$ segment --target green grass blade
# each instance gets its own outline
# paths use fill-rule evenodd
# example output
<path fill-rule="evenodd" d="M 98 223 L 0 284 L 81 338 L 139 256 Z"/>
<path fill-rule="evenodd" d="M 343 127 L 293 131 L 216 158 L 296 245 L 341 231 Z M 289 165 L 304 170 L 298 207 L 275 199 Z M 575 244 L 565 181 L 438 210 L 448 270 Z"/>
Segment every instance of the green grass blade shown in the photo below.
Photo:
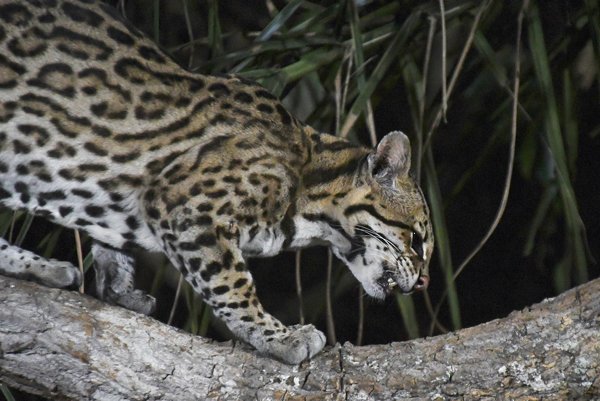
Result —
<path fill-rule="evenodd" d="M 524 256 L 529 256 L 533 252 L 535 244 L 535 238 L 545 222 L 546 217 L 556 197 L 558 189 L 556 185 L 551 185 L 544 191 L 533 217 L 529 230 L 523 251 Z"/>
<path fill-rule="evenodd" d="M 403 52 L 409 39 L 413 34 L 419 23 L 419 14 L 413 12 L 406 20 L 400 29 L 393 38 L 362 90 L 354 102 L 340 131 L 340 136 L 346 136 L 360 115 L 366 110 L 366 106 L 368 101 L 379 84 L 385 77 L 388 70 L 394 61 L 397 61 L 400 56 Z"/>
<path fill-rule="evenodd" d="M 298 21 L 292 21 L 296 24 L 289 28 L 288 33 L 303 36 L 308 32 L 329 31 L 327 27 L 335 24 L 340 12 L 340 7 L 343 7 L 347 0 L 337 2 L 328 7 L 316 6 L 315 3 L 308 2 L 304 2 L 303 7 L 306 11 L 298 17 Z"/>
<path fill-rule="evenodd" d="M 50 258 L 53 254 L 56 248 L 61 235 L 63 230 L 62 228 L 57 228 L 51 232 L 40 242 L 39 247 L 44 246 L 44 251 L 43 249 L 42 255 L 46 258 Z"/>
<path fill-rule="evenodd" d="M 566 148 L 567 164 L 569 171 L 575 172 L 576 168 L 579 140 L 579 132 L 577 119 L 575 111 L 577 107 L 575 90 L 572 83 L 571 74 L 569 69 L 563 69 L 563 109 L 562 118 Z"/>
<path fill-rule="evenodd" d="M 275 96 L 280 96 L 285 86 L 304 77 L 326 65 L 329 65 L 342 55 L 343 51 L 341 47 L 337 47 L 333 49 L 318 49 L 304 54 L 302 58 L 296 62 L 289 65 L 276 72 L 271 69 L 263 69 L 251 71 L 247 71 L 238 74 L 246 78 L 256 80 L 272 92 Z"/>
<path fill-rule="evenodd" d="M 213 315 L 212 310 L 210 306 L 203 302 L 202 303 L 202 308 L 200 313 L 199 322 L 200 320 L 198 331 L 198 335 L 206 336 L 209 328 L 212 321 Z"/>
<path fill-rule="evenodd" d="M 477 30 L 474 35 L 473 45 L 479 53 L 497 81 L 510 95 L 510 98 L 506 99 L 500 107 L 498 107 L 496 112 L 492 114 L 492 117 L 501 119 L 506 111 L 508 105 L 511 104 L 514 96 L 513 90 L 509 85 L 509 81 L 506 68 L 501 61 L 506 49 L 503 49 L 498 55 L 491 46 L 489 42 L 481 30 Z M 519 111 L 527 120 L 531 120 L 531 117 L 524 108 L 519 100 Z M 521 91 L 524 91 L 529 85 L 529 81 L 525 81 L 521 86 Z"/>
<path fill-rule="evenodd" d="M 18 235 L 15 241 L 15 245 L 20 247 L 25 238 L 26 235 L 30 228 L 33 221 L 34 216 L 30 214 L 26 214 L 20 230 Z"/>
<path fill-rule="evenodd" d="M 442 271 L 444 276 L 452 325 L 454 330 L 461 328 L 461 315 L 458 295 L 453 277 L 454 271 L 450 248 L 450 241 L 443 210 L 443 204 L 434 163 L 431 147 L 428 147 L 426 153 L 425 167 L 426 171 L 426 185 L 429 205 L 431 214 L 435 237 L 435 242 Z"/>
<path fill-rule="evenodd" d="M 183 12 L 186 26 L 188 33 L 189 39 L 190 53 L 188 61 L 188 69 L 190 69 L 194 66 L 195 46 L 195 42 L 192 23 L 191 20 L 189 10 L 188 0 L 182 0 Z"/>
<path fill-rule="evenodd" d="M 187 310 L 188 312 L 186 320 L 183 326 L 183 329 L 191 333 L 205 336 L 212 321 L 212 309 L 204 302 L 201 299 L 195 292 L 191 286 L 184 280 L 182 284 L 181 294 L 183 294 L 183 298 L 186 304 Z"/>
<path fill-rule="evenodd" d="M 153 5 L 153 34 L 154 40 L 156 43 L 160 43 L 160 0 L 154 0 Z"/>
<path fill-rule="evenodd" d="M 420 337 L 419 332 L 418 322 L 416 317 L 416 313 L 414 303 L 414 298 L 397 293 L 395 295 L 397 305 L 400 311 L 403 320 L 404 326 L 408 335 L 409 339 L 412 339 Z"/>
<path fill-rule="evenodd" d="M 200 327 L 199 320 L 200 309 L 202 309 L 202 304 L 198 304 L 195 300 L 195 294 L 191 287 L 185 283 L 183 284 L 182 291 L 183 297 L 186 303 L 188 314 L 187 319 L 184 325 L 184 330 L 197 335 Z"/>
<path fill-rule="evenodd" d="M 15 401 L 15 399 L 10 390 L 5 384 L 1 383 L 0 384 L 0 393 L 1 391 L 4 397 L 5 397 L 6 401 Z"/>
<path fill-rule="evenodd" d="M 279 12 L 261 32 L 255 40 L 259 42 L 264 41 L 272 37 L 274 33 L 280 31 L 285 25 L 288 20 L 293 16 L 305 0 L 292 0 Z"/>
<path fill-rule="evenodd" d="M 424 93 L 425 81 L 413 57 L 407 55 L 406 60 L 407 60 L 402 69 L 402 74 L 413 125 L 415 136 L 412 140 L 414 152 L 412 164 L 417 182 L 421 183 L 422 157 L 422 147 L 424 134 L 423 127 L 424 101 Z"/>
<path fill-rule="evenodd" d="M 366 29 L 369 25 L 373 24 L 382 19 L 393 19 L 393 17 L 398 11 L 401 6 L 398 2 L 387 2 L 389 3 L 384 3 L 379 7 L 360 18 L 360 29 Z"/>
<path fill-rule="evenodd" d="M 591 32 L 592 43 L 593 43 L 596 60 L 596 67 L 597 71 L 600 71 L 600 3 L 596 0 L 585 0 L 586 11 L 587 11 L 588 22 Z M 598 81 L 598 85 L 600 88 L 600 74 L 596 74 Z"/>
<path fill-rule="evenodd" d="M 572 261 L 576 269 L 576 282 L 581 283 L 587 281 L 588 277 L 585 249 L 584 225 L 581 219 L 570 179 L 567 156 L 565 149 L 565 143 L 560 124 L 560 119 L 549 62 L 549 57 L 546 47 L 539 11 L 535 4 L 530 8 L 528 30 L 529 45 L 533 62 L 535 73 L 544 103 L 544 120 L 547 140 L 556 169 L 558 183 L 565 214 L 565 218 L 567 229 L 566 240 L 568 249 L 573 257 Z M 564 287 L 570 287 L 570 283 L 565 283 Z M 563 273 L 562 277 L 567 277 Z"/>
<path fill-rule="evenodd" d="M 509 83 L 505 66 L 499 61 L 495 51 L 494 51 L 482 32 L 479 30 L 474 33 L 474 46 L 483 58 L 487 66 L 491 71 L 501 86 L 506 87 Z"/>
<path fill-rule="evenodd" d="M 208 4 L 208 41 L 211 52 L 210 54 L 210 58 L 217 57 L 221 55 L 223 51 L 222 35 L 219 18 L 218 4 L 219 4 L 218 0 L 210 0 Z"/>
<path fill-rule="evenodd" d="M 364 50 L 363 38 L 359 23 L 359 17 L 357 5 L 354 1 L 348 2 L 350 26 L 353 43 L 354 55 L 356 70 L 356 77 L 358 85 L 358 92 L 362 93 L 365 87 L 366 81 L 366 74 Z M 369 98 L 366 103 L 366 109 L 364 114 L 367 126 L 370 134 L 371 146 L 376 146 L 377 142 L 377 138 L 375 130 L 375 126 L 373 114 L 373 109 Z"/>
<path fill-rule="evenodd" d="M 13 214 L 13 211 L 7 210 L 6 210 L 0 213 L 0 237 L 4 237 L 10 228 Z"/>
<path fill-rule="evenodd" d="M 365 71 L 363 67 L 364 63 L 364 56 L 363 41 L 359 23 L 359 18 L 357 4 L 353 1 L 349 1 L 349 16 L 351 32 L 353 44 L 355 64 L 357 71 L 356 76 L 360 93 L 363 90 L 366 82 Z"/>
<path fill-rule="evenodd" d="M 568 176 L 566 158 L 560 125 L 560 119 L 556 102 L 554 88 L 549 63 L 549 59 L 544 39 L 544 36 L 537 7 L 533 6 L 529 16 L 529 39 L 530 49 L 538 82 L 543 96 L 543 100 L 545 104 L 545 121 L 549 145 L 553 154 L 554 161 L 559 172 Z"/>
<path fill-rule="evenodd" d="M 169 263 L 165 262 L 159 266 L 156 270 L 151 287 L 149 292 L 152 296 L 156 297 L 160 288 L 164 284 L 164 280 L 165 270 L 173 268 Z"/>
<path fill-rule="evenodd" d="M 343 49 L 340 47 L 332 49 L 318 49 L 307 53 L 298 61 L 285 67 L 281 71 L 281 76 L 285 81 L 286 84 L 297 80 L 303 77 L 325 65 L 328 65 L 338 58 L 343 54 Z"/>
<path fill-rule="evenodd" d="M 322 48 L 328 46 L 339 46 L 339 42 L 331 38 L 318 36 L 320 37 L 287 38 L 285 39 L 272 39 L 266 42 L 262 42 L 256 43 L 250 47 L 242 50 L 233 51 L 199 64 L 198 69 L 203 70 L 211 66 L 218 64 L 238 63 L 246 61 L 254 57 L 264 55 L 276 55 L 283 52 L 298 51 L 314 48 Z M 237 69 L 239 74 L 247 74 L 248 71 L 241 72 Z"/>
<path fill-rule="evenodd" d="M 271 38 L 275 32 L 281 31 L 287 22 L 302 4 L 305 0 L 293 0 L 285 6 L 271 21 L 261 32 L 256 39 L 255 42 L 263 42 Z M 254 61 L 253 57 L 245 60 L 231 69 L 231 73 L 239 73 Z"/>
<path fill-rule="evenodd" d="M 92 265 L 94 260 L 92 251 L 90 250 L 85 257 L 83 261 L 83 271 L 86 272 L 87 272 Z"/>
<path fill-rule="evenodd" d="M 413 123 L 413 127 L 416 134 L 423 133 L 419 123 L 420 119 L 420 105 L 423 80 L 413 57 L 406 57 L 407 61 L 403 66 L 402 70 L 403 82 L 406 89 L 407 98 L 411 115 L 411 119 Z M 418 160 L 420 160 L 417 155 L 413 156 Z"/>

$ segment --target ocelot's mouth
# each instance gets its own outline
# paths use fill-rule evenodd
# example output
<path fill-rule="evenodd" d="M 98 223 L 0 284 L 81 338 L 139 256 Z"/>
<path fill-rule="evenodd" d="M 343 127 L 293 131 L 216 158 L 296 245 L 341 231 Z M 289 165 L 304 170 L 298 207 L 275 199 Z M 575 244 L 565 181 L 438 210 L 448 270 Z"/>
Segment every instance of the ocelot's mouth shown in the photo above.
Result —
<path fill-rule="evenodd" d="M 398 280 L 399 279 L 398 274 L 394 270 L 396 269 L 392 265 L 384 261 L 383 264 L 383 273 L 379 279 L 377 279 L 377 284 L 387 296 L 394 292 L 398 290 L 404 294 L 411 294 L 412 290 L 405 291 L 399 283 Z"/>

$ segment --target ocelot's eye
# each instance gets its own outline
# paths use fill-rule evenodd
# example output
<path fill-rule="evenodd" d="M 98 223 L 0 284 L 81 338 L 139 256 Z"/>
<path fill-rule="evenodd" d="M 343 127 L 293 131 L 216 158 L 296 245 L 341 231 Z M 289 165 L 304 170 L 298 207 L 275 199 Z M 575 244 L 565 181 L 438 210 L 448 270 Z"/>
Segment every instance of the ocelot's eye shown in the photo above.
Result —
<path fill-rule="evenodd" d="M 417 232 L 413 231 L 411 233 L 411 247 L 420 258 L 423 259 L 423 241 L 421 236 Z"/>

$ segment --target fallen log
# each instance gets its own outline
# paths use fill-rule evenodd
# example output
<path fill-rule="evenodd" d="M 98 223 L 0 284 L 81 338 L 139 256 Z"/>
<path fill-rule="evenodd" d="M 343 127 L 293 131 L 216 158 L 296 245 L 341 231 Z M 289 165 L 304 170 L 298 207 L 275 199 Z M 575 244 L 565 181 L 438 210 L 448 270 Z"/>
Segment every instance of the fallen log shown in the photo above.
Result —
<path fill-rule="evenodd" d="M 600 278 L 503 318 L 448 334 L 398 343 L 357 347 L 347 344 L 330 347 L 313 359 L 298 366 L 289 366 L 259 355 L 247 346 L 233 342 L 219 343 L 186 333 L 147 317 L 74 292 L 47 288 L 31 283 L 0 276 L 0 381 L 14 388 L 51 399 L 92 400 L 368 400 L 492 400 L 501 399 L 524 400 L 600 400 Z"/>

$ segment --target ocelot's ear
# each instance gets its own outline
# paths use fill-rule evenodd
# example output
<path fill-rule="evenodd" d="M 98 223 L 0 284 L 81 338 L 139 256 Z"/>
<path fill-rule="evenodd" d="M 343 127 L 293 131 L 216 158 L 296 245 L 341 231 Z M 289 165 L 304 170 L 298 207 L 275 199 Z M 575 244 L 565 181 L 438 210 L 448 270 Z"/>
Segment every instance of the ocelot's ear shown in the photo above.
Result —
<path fill-rule="evenodd" d="M 410 142 L 407 136 L 403 133 L 399 131 L 394 131 L 387 134 L 379 143 L 374 151 L 368 156 L 368 165 L 370 174 L 380 185 L 395 188 L 396 178 L 406 176 L 409 172 L 411 160 L 411 151 Z"/>

